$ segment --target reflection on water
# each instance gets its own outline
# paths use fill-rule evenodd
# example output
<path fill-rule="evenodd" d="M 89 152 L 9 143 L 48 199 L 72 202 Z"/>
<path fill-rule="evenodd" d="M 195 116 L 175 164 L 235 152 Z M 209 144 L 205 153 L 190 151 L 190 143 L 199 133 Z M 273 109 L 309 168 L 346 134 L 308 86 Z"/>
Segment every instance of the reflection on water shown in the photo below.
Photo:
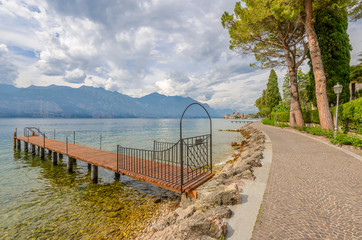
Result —
<path fill-rule="evenodd" d="M 146 194 L 119 181 L 103 182 L 100 178 L 100 184 L 92 184 L 85 164 L 77 167 L 75 173 L 67 173 L 66 164 L 59 161 L 59 166 L 54 166 L 48 159 L 42 160 L 35 156 L 18 151 L 14 152 L 14 160 L 17 168 L 28 169 L 35 169 L 38 173 L 34 181 L 40 185 L 24 191 L 16 197 L 16 201 L 2 199 L 1 206 L 0 238 L 7 238 L 18 239 L 33 238 L 48 239 L 55 236 L 66 236 L 66 238 L 80 238 L 91 239 L 101 237 L 107 238 L 124 237 L 131 238 L 144 221 L 149 220 L 158 207 L 158 196 Z M 21 178 L 26 176 L 18 176 Z"/>
<path fill-rule="evenodd" d="M 21 128 L 25 126 L 38 126 L 42 129 L 48 129 L 48 136 L 51 137 L 52 129 L 57 129 L 56 137 L 71 137 L 73 129 L 87 134 L 77 134 L 78 139 L 88 144 L 96 144 L 95 136 L 100 133 L 119 140 L 128 139 L 139 141 L 151 141 L 155 139 L 162 141 L 178 141 L 178 121 L 173 119 L 152 120 L 144 119 L 17 119 L 0 119 L 0 239 L 13 239 L 37 238 L 41 239 L 58 238 L 92 239 L 97 238 L 121 238 L 130 239 L 137 230 L 159 210 L 160 197 L 164 200 L 174 198 L 176 194 L 163 189 L 122 176 L 120 181 L 115 181 L 113 172 L 99 168 L 99 184 L 92 184 L 90 180 L 90 174 L 85 163 L 78 161 L 73 173 L 67 173 L 66 158 L 60 159 L 57 166 L 53 166 L 48 155 L 43 161 L 38 157 L 22 151 L 12 149 L 12 132 L 15 127 Z M 236 124 L 228 126 L 228 122 L 214 121 L 214 159 L 217 163 L 231 153 L 230 142 L 240 137 L 236 134 L 216 131 L 220 129 L 235 128 Z M 204 120 L 190 120 L 185 122 L 184 135 L 196 135 L 208 128 Z M 104 146 L 114 144 L 114 140 L 103 137 Z M 147 148 L 147 142 L 137 142 L 137 147 L 141 146 Z M 136 143 L 123 142 L 132 146 Z M 108 150 L 113 151 L 111 145 Z"/>

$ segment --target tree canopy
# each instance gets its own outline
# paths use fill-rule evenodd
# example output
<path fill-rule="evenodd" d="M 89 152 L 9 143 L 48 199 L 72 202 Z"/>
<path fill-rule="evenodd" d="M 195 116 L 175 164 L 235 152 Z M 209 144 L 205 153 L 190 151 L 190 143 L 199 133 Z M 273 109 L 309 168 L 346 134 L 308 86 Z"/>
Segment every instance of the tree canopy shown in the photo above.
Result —
<path fill-rule="evenodd" d="M 266 68 L 278 66 L 285 66 L 285 58 L 288 53 L 297 67 L 304 61 L 304 34 L 303 25 L 300 18 L 296 14 L 294 9 L 285 4 L 279 6 L 272 1 L 270 2 L 262 0 L 243 0 L 243 3 L 237 2 L 234 10 L 234 14 L 230 14 L 225 11 L 221 19 L 223 27 L 229 29 L 230 41 L 230 49 L 239 53 L 249 54 L 253 53 L 256 59 L 260 65 L 256 67 Z M 303 59 L 299 59 L 301 56 Z"/>

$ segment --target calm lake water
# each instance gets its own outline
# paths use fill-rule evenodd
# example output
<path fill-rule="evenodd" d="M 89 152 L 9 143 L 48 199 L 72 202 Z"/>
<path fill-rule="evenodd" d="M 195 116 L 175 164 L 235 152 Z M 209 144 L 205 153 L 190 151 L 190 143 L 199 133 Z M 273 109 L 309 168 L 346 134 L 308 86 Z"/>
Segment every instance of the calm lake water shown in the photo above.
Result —
<path fill-rule="evenodd" d="M 116 144 L 128 147 L 151 149 L 153 140 L 173 142 L 177 142 L 179 138 L 179 119 L 0 119 L 0 239 L 21 239 L 30 238 L 45 239 L 54 238 L 65 239 L 69 238 L 82 239 L 132 238 L 132 232 L 136 231 L 141 222 L 149 219 L 157 208 L 157 200 L 166 196 L 173 197 L 173 193 L 132 179 L 124 176 L 118 181 L 114 181 L 114 173 L 103 169 L 99 170 L 99 184 L 92 184 L 86 164 L 78 160 L 74 173 L 67 173 L 66 166 L 66 158 L 59 162 L 58 166 L 53 166 L 48 156 L 43 160 L 22 151 L 13 150 L 13 132 L 18 128 L 18 135 L 23 135 L 23 127 L 35 126 L 46 132 L 47 137 L 64 141 L 67 136 L 71 142 L 75 131 L 76 141 L 90 147 L 99 148 L 100 136 L 102 134 L 102 150 L 116 151 Z M 218 163 L 226 160 L 233 151 L 229 143 L 241 138 L 240 133 L 219 131 L 221 129 L 234 129 L 240 127 L 240 123 L 236 124 L 224 119 L 213 119 L 213 162 Z M 195 136 L 208 133 L 209 127 L 207 119 L 185 119 L 183 126 L 183 136 Z"/>

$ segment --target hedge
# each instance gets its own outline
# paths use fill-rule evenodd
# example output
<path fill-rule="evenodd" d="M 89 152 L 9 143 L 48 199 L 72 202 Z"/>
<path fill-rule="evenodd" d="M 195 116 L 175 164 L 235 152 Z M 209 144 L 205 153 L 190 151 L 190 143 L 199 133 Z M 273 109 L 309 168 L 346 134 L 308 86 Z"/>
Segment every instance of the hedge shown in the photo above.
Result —
<path fill-rule="evenodd" d="M 302 112 L 305 123 L 315 123 L 319 124 L 320 123 L 319 118 L 318 110 L 316 109 L 317 110 L 305 111 Z M 278 112 L 277 115 L 277 121 L 280 122 L 289 122 L 290 118 L 290 113 L 288 112 Z M 275 112 L 273 112 L 269 115 L 269 119 L 273 121 L 275 121 Z"/>
<path fill-rule="evenodd" d="M 345 133 L 351 131 L 351 130 L 359 134 L 362 134 L 362 97 L 357 99 L 341 105 L 339 107 L 338 120 L 339 124 L 342 128 Z M 303 111 L 303 116 L 305 123 L 313 123 L 320 124 L 318 110 L 314 110 L 308 111 Z M 290 118 L 290 112 L 277 112 L 277 122 L 289 122 Z M 273 112 L 269 115 L 269 119 L 274 122 L 275 120 L 275 112 Z M 331 107 L 331 111 L 334 117 L 335 115 L 336 107 Z"/>

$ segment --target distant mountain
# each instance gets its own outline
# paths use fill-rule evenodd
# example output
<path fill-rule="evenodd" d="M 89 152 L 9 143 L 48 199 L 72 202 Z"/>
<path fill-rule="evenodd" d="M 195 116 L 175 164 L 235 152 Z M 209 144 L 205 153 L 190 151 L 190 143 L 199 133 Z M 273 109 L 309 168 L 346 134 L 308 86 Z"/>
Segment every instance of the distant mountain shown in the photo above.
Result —
<path fill-rule="evenodd" d="M 134 118 L 138 117 L 153 118 L 179 118 L 187 106 L 195 101 L 194 99 L 177 96 L 167 96 L 156 93 L 150 94 L 141 98 L 133 98 L 129 96 L 115 92 L 108 91 L 102 88 L 97 88 L 86 86 L 75 88 L 53 85 L 46 87 L 31 86 L 27 88 L 17 88 L 13 86 L 0 84 L 0 117 L 39 117 L 92 118 Z M 186 117 L 207 117 L 201 108 L 192 107 L 187 113 Z M 212 117 L 220 117 L 232 110 L 216 110 L 211 108 L 206 104 L 202 104 L 209 112 Z"/>

